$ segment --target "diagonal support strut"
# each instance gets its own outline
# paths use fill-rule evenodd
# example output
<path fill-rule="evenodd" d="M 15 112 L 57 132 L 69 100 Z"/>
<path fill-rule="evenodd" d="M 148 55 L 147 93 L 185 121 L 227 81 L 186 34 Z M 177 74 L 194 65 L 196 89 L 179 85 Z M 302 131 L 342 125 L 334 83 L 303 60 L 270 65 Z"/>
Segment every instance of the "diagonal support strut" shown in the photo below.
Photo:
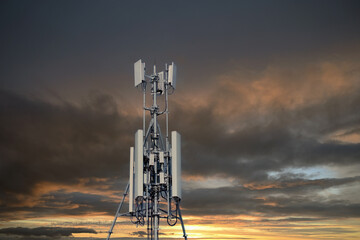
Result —
<path fill-rule="evenodd" d="M 112 233 L 113 233 L 113 229 L 115 225 L 120 212 L 124 201 L 127 194 L 128 194 L 129 186 L 129 182 L 126 187 L 125 191 L 123 195 L 122 201 L 121 201 L 117 210 L 112 224 L 110 229 L 108 233 L 107 240 L 109 240 Z"/>

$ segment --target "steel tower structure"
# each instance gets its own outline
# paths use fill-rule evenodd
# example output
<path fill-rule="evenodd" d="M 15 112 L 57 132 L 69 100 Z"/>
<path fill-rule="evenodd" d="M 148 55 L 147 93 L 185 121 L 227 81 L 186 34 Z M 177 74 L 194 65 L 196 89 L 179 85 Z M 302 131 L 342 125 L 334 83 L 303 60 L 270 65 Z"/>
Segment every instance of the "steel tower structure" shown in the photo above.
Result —
<path fill-rule="evenodd" d="M 176 66 L 173 62 L 171 65 L 165 65 L 165 70 L 157 73 L 154 65 L 153 72 L 150 76 L 145 74 L 145 64 L 141 59 L 134 64 L 134 73 L 135 87 L 141 88 L 143 95 L 143 128 L 136 131 L 134 147 L 130 147 L 130 171 L 129 182 L 123 195 L 123 197 L 116 212 L 114 220 L 108 233 L 107 240 L 109 240 L 118 217 L 121 216 L 129 216 L 135 225 L 147 225 L 147 239 L 155 240 L 159 240 L 159 231 L 160 219 L 165 219 L 168 225 L 173 226 L 180 220 L 183 232 L 183 238 L 187 238 L 180 208 L 181 194 L 181 137 L 179 133 L 175 131 L 171 131 L 171 142 L 170 144 L 168 123 L 169 117 L 168 96 L 172 94 L 176 87 Z M 120 213 L 122 206 L 127 195 L 129 196 L 129 211 L 125 213 Z M 165 140 L 161 132 L 159 117 L 165 114 Z M 148 84 L 153 104 L 149 107 L 146 106 L 146 96 Z M 150 120 L 146 129 L 146 110 L 150 113 Z M 160 96 L 163 100 L 164 110 L 160 109 L 159 104 Z"/>

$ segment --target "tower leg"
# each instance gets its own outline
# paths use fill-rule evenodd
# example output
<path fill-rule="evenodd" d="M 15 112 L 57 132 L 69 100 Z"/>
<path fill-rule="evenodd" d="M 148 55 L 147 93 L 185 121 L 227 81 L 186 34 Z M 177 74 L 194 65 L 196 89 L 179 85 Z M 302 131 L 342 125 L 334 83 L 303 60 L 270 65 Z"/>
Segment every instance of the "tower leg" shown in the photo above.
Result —
<path fill-rule="evenodd" d="M 129 186 L 129 182 L 126 187 L 125 191 L 123 195 L 122 201 L 121 201 L 117 210 L 111 227 L 108 233 L 107 240 L 109 240 L 112 233 L 113 233 L 113 229 L 116 223 L 117 218 L 119 213 L 121 209 L 126 196 L 128 194 Z"/>
<path fill-rule="evenodd" d="M 179 215 L 179 219 L 180 219 L 183 232 L 183 236 L 185 240 L 187 240 L 187 235 L 186 233 L 184 224 L 181 213 L 179 202 L 177 202 L 177 208 Z"/>

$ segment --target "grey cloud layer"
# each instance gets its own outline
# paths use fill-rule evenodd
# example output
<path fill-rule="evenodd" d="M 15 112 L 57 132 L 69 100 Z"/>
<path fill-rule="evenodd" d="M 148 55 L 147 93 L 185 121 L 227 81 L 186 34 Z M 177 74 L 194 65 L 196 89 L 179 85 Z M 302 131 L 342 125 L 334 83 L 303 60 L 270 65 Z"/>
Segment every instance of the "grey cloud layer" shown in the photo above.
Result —
<path fill-rule="evenodd" d="M 1 123 L 1 152 L 2 164 L 0 178 L 3 191 L 8 192 L 22 192 L 26 193 L 32 190 L 32 186 L 37 183 L 43 181 L 70 183 L 80 178 L 89 177 L 112 177 L 127 173 L 127 169 L 123 169 L 128 160 L 128 148 L 133 141 L 129 136 L 139 121 L 122 117 L 116 111 L 116 104 L 110 96 L 100 95 L 80 107 L 69 104 L 59 106 L 38 100 L 32 100 L 10 93 L 2 91 L 0 107 Z"/>
<path fill-rule="evenodd" d="M 357 127 L 360 123 L 360 96 L 353 96 L 342 99 L 331 99 L 326 103 L 286 112 L 287 111 L 276 112 L 277 116 L 258 116 L 272 118 L 268 124 L 262 125 L 249 122 L 249 126 L 234 133 L 227 134 L 222 122 L 216 122 L 210 108 L 201 110 L 188 116 L 184 110 L 177 108 L 173 111 L 175 115 L 174 119 L 183 119 L 176 123 L 176 128 L 182 130 L 184 141 L 184 152 L 185 156 L 184 167 L 191 174 L 212 174 L 221 173 L 235 175 L 247 180 L 259 178 L 266 179 L 266 172 L 272 170 L 280 170 L 286 167 L 306 167 L 320 165 L 340 165 L 358 164 L 360 157 L 360 143 L 342 143 L 334 141 L 322 142 L 317 137 L 321 136 L 323 132 L 336 129 L 341 129 L 345 126 Z M 315 122 L 319 127 L 307 127 L 308 122 Z M 351 121 L 343 122 L 343 116 Z M 314 137 L 309 136 L 309 131 Z"/>
<path fill-rule="evenodd" d="M 21 236 L 42 236 L 53 237 L 70 236 L 74 233 L 95 233 L 97 232 L 93 229 L 85 228 L 71 228 L 49 227 L 27 228 L 19 227 L 15 227 L 17 228 L 6 228 L 0 229 L 0 234 L 18 235 Z"/>
<path fill-rule="evenodd" d="M 56 105 L 36 99 L 31 99 L 9 92 L 1 91 L 0 104 L 0 133 L 1 151 L 0 184 L 2 190 L 0 194 L 0 211 L 8 214 L 17 209 L 22 209 L 13 206 L 20 206 L 31 200 L 31 196 L 36 195 L 37 188 L 46 182 L 54 184 L 66 184 L 70 185 L 79 183 L 79 179 L 90 178 L 105 178 L 109 179 L 102 185 L 108 184 L 110 189 L 115 179 L 126 179 L 128 174 L 128 150 L 133 141 L 129 137 L 140 121 L 123 117 L 116 112 L 116 105 L 112 97 L 105 95 L 93 95 L 79 107 L 68 103 Z M 86 184 L 96 186 L 96 182 L 89 180 Z M 32 210 L 36 213 L 36 207 Z"/>
<path fill-rule="evenodd" d="M 183 135 L 184 173 L 190 175 L 235 177 L 239 183 L 239 187 L 223 188 L 219 190 L 203 189 L 185 192 L 184 206 L 189 214 L 238 214 L 250 211 L 259 211 L 265 214 L 300 214 L 302 208 L 304 213 L 320 217 L 335 216 L 358 216 L 358 204 L 350 203 L 343 199 L 336 202 L 325 198 L 313 200 L 307 195 L 310 190 L 330 188 L 336 186 L 358 183 L 358 177 L 350 178 L 310 180 L 303 176 L 284 173 L 279 179 L 272 179 L 268 171 L 280 171 L 288 167 L 339 166 L 358 165 L 360 157 L 360 148 L 358 143 L 348 143 L 333 141 L 321 141 L 322 137 L 339 129 L 356 129 L 360 123 L 360 97 L 356 92 L 351 94 L 342 94 L 333 96 L 320 103 L 312 103 L 291 109 L 282 109 L 275 105 L 265 114 L 259 113 L 256 119 L 251 111 L 246 112 L 238 118 L 243 127 L 232 132 L 228 132 L 229 122 L 221 120 L 217 114 L 216 100 L 209 99 L 210 105 L 198 107 L 194 112 L 175 102 L 171 102 L 172 128 L 180 131 Z M 1 148 L 2 162 L 0 182 L 3 190 L 1 197 L 1 212 L 7 216 L 10 212 L 28 210 L 34 212 L 28 216 L 64 213 L 71 215 L 84 214 L 91 212 L 104 212 L 111 215 L 116 207 L 114 200 L 103 196 L 78 192 L 64 192 L 57 190 L 38 196 L 40 202 L 29 208 L 20 196 L 36 196 L 36 187 L 45 182 L 69 185 L 75 184 L 84 178 L 103 178 L 108 179 L 101 183 L 111 189 L 119 188 L 114 184 L 126 183 L 128 172 L 128 147 L 133 144 L 133 132 L 141 125 L 140 118 L 121 114 L 117 112 L 118 105 L 111 96 L 103 94 L 95 94 L 79 106 L 70 103 L 52 104 L 43 100 L 27 98 L 7 91 L 1 91 Z M 62 202 L 78 205 L 77 209 L 67 210 L 60 207 Z M 99 184 L 90 180 L 86 183 L 96 188 Z M 215 208 L 218 201 L 223 201 L 222 209 Z M 219 199 L 218 191 L 227 200 Z M 276 206 L 266 205 L 268 201 L 273 202 Z M 282 197 L 273 195 L 278 193 L 287 195 Z M 300 202 L 298 194 L 305 194 Z M 266 197 L 266 202 L 258 197 Z M 237 101 L 236 93 L 232 100 Z"/>

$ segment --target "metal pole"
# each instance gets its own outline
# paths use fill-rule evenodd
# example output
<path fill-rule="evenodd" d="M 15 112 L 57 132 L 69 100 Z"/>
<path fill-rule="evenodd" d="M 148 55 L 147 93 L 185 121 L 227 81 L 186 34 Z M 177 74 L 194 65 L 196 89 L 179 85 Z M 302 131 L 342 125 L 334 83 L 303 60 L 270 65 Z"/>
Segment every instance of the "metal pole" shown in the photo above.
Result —
<path fill-rule="evenodd" d="M 154 74 L 153 83 L 153 120 L 154 118 L 153 133 L 154 145 L 153 152 L 157 152 L 158 141 L 157 130 L 157 115 L 158 111 L 157 100 L 157 88 L 158 80 L 156 74 L 156 67 L 154 64 L 154 71 L 153 76 Z M 154 169 L 155 173 L 154 174 L 155 178 L 154 195 L 154 236 L 155 240 L 158 240 L 158 211 L 158 190 L 157 173 L 158 169 L 157 168 L 157 159 L 154 159 L 155 163 L 154 164 Z"/>
<path fill-rule="evenodd" d="M 128 193 L 129 187 L 129 182 L 126 187 L 126 189 L 123 195 L 123 197 L 121 203 L 120 203 L 115 215 L 115 217 L 113 221 L 112 225 L 108 233 L 107 240 L 109 240 L 112 233 L 113 233 L 113 229 L 115 225 L 118 215 L 121 209 L 125 198 Z"/>
<path fill-rule="evenodd" d="M 169 151 L 169 136 L 168 119 L 168 112 L 169 114 L 168 107 L 168 66 L 166 63 L 165 68 L 165 87 L 164 85 L 165 93 L 165 98 L 166 114 L 166 151 Z"/>
<path fill-rule="evenodd" d="M 150 218 L 151 224 L 151 240 L 153 240 L 153 217 Z M 153 214 L 153 213 L 152 212 L 152 214 Z"/>
<path fill-rule="evenodd" d="M 169 65 L 165 64 L 165 82 L 164 86 L 165 92 L 165 104 L 166 128 L 166 149 L 165 149 L 168 156 L 166 157 L 167 177 L 167 202 L 167 206 L 168 216 L 169 218 L 171 214 L 171 210 L 170 187 L 170 175 L 169 156 L 169 129 L 168 124 L 169 120 L 168 115 L 169 114 L 168 107 L 168 66 Z"/>
<path fill-rule="evenodd" d="M 149 193 L 148 195 L 149 190 L 149 186 L 150 178 L 149 180 L 150 172 L 148 169 L 147 171 L 146 178 L 147 176 L 146 185 L 146 213 L 147 229 L 147 240 L 149 240 Z"/>

